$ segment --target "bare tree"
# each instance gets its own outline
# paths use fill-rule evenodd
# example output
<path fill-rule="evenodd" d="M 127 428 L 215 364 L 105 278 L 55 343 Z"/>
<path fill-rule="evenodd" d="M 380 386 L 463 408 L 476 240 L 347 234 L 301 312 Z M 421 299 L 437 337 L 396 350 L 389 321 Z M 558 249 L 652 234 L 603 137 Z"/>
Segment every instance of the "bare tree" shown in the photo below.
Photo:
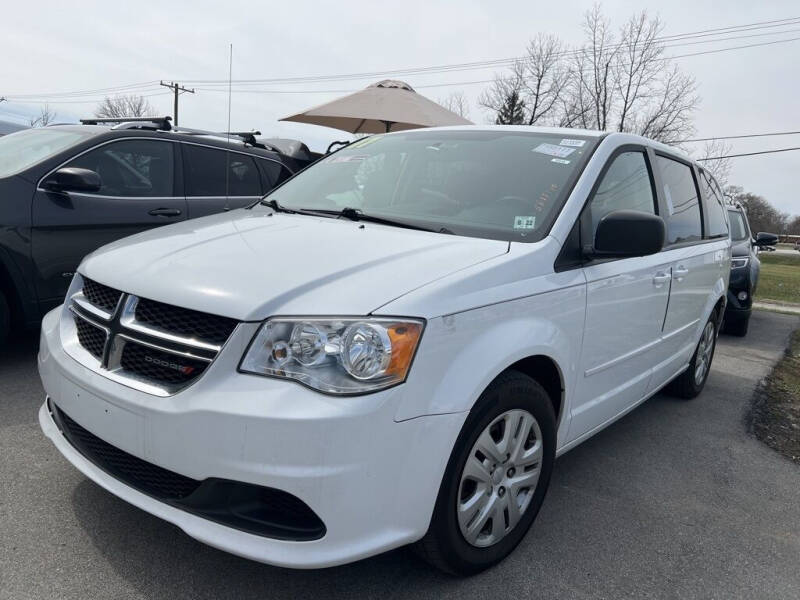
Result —
<path fill-rule="evenodd" d="M 714 140 L 705 142 L 700 152 L 694 152 L 702 162 L 703 167 L 713 174 L 718 183 L 723 189 L 727 186 L 731 168 L 731 158 L 723 158 L 730 153 L 732 148 L 728 143 L 722 140 Z"/>
<path fill-rule="evenodd" d="M 665 27 L 658 17 L 650 17 L 645 11 L 635 14 L 615 33 L 598 3 L 584 15 L 583 27 L 585 41 L 578 49 L 568 50 L 556 37 L 539 35 L 531 41 L 526 56 L 515 62 L 505 76 L 496 76 L 490 88 L 481 95 L 480 104 L 496 114 L 514 91 L 526 102 L 526 123 L 531 124 L 548 124 L 637 133 L 667 143 L 675 143 L 693 133 L 693 115 L 698 103 L 695 80 L 683 72 L 664 55 L 664 44 L 659 36 Z"/>
<path fill-rule="evenodd" d="M 794 216 L 787 226 L 786 233 L 793 235 L 800 235 L 800 216 Z"/>
<path fill-rule="evenodd" d="M 469 119 L 469 103 L 465 96 L 462 92 L 451 92 L 448 96 L 439 99 L 438 103 L 452 112 L 466 119 Z"/>
<path fill-rule="evenodd" d="M 57 114 L 49 108 L 49 103 L 41 107 L 38 117 L 29 119 L 29 123 L 30 127 L 44 127 L 56 120 Z"/>
<path fill-rule="evenodd" d="M 569 69 L 562 59 L 565 47 L 554 35 L 538 34 L 529 44 L 525 56 L 513 64 L 511 77 L 496 77 L 491 87 L 482 94 L 479 100 L 480 104 L 496 113 L 507 104 L 511 95 L 515 94 L 525 107 L 524 123 L 530 126 L 548 118 L 557 111 L 561 95 L 569 81 Z"/>
<path fill-rule="evenodd" d="M 111 118 L 132 117 L 155 116 L 155 110 L 143 96 L 139 95 L 119 95 L 112 97 L 107 97 L 100 103 L 95 111 L 95 116 L 99 118 Z"/>
<path fill-rule="evenodd" d="M 778 210 L 767 200 L 763 197 L 749 192 L 745 192 L 741 186 L 729 186 L 725 191 L 745 208 L 750 226 L 753 234 L 763 231 L 778 234 L 788 233 L 789 215 Z"/>

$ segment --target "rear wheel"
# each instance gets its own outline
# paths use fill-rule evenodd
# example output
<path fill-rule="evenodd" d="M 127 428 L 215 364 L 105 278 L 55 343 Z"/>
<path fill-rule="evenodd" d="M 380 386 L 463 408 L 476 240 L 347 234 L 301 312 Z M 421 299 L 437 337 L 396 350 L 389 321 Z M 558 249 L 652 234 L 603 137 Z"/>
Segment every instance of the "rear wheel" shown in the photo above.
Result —
<path fill-rule="evenodd" d="M 668 386 L 667 391 L 676 396 L 686 399 L 691 399 L 700 394 L 706 382 L 711 366 L 714 354 L 717 336 L 717 316 L 715 310 L 711 315 L 704 328 L 689 367 Z"/>
<path fill-rule="evenodd" d="M 552 402 L 543 388 L 531 378 L 519 372 L 510 371 L 501 375 L 487 388 L 470 414 L 456 443 L 445 473 L 428 533 L 416 546 L 418 553 L 433 566 L 450 573 L 464 575 L 475 573 L 490 567 L 505 558 L 520 542 L 530 527 L 543 501 L 549 482 L 555 456 L 555 418 Z"/>
<path fill-rule="evenodd" d="M 8 337 L 10 326 L 10 312 L 9 305 L 4 294 L 0 290 L 0 345 L 4 344 Z"/>

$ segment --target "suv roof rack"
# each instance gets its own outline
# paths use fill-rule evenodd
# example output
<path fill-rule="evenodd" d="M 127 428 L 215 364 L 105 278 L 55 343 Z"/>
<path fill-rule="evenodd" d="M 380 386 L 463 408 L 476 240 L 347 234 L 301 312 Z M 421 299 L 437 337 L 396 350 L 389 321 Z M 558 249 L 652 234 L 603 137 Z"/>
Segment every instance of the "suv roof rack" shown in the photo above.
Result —
<path fill-rule="evenodd" d="M 177 127 L 172 130 L 177 133 L 181 133 L 191 135 L 206 135 L 218 137 L 226 137 L 228 136 L 238 138 L 246 144 L 256 147 L 271 149 L 257 140 L 256 136 L 261 135 L 261 131 L 239 132 L 216 132 L 207 130 L 179 127 Z"/>
<path fill-rule="evenodd" d="M 162 117 L 109 117 L 85 119 L 81 119 L 80 123 L 84 125 L 116 124 L 113 129 L 143 128 L 170 131 L 172 127 L 171 123 L 172 119 L 169 115 Z"/>

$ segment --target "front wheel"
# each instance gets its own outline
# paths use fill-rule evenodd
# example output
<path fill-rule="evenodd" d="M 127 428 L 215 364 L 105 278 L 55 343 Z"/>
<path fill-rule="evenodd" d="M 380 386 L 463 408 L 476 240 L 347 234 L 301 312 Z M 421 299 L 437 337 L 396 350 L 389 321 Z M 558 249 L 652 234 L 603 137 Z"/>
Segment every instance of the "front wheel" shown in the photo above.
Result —
<path fill-rule="evenodd" d="M 734 336 L 743 337 L 748 334 L 750 314 L 745 317 L 730 323 L 726 322 L 724 328 L 724 332 Z"/>
<path fill-rule="evenodd" d="M 704 328 L 688 369 L 671 382 L 667 391 L 675 396 L 686 399 L 692 399 L 699 395 L 703 389 L 709 374 L 714 354 L 717 336 L 717 315 L 715 310 L 711 315 Z"/>
<path fill-rule="evenodd" d="M 533 379 L 519 372 L 509 371 L 501 375 L 486 389 L 468 417 L 454 448 L 444 476 L 428 533 L 416 546 L 418 553 L 431 564 L 446 572 L 463 575 L 479 572 L 501 561 L 516 547 L 530 527 L 543 502 L 554 463 L 556 434 L 553 405 L 545 390 Z"/>

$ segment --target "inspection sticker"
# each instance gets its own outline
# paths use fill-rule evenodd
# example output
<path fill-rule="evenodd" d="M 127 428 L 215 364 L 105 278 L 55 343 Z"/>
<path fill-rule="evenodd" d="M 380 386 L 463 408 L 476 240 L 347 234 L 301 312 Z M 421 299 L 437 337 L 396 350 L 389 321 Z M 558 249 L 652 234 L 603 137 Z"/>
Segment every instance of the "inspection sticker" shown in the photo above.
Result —
<path fill-rule="evenodd" d="M 585 140 L 569 139 L 561 139 L 560 145 L 564 146 L 581 147 L 585 145 Z"/>
<path fill-rule="evenodd" d="M 551 162 L 561 164 L 570 164 L 570 161 L 565 159 L 557 158 L 553 158 L 552 160 L 551 158 Z"/>
<path fill-rule="evenodd" d="M 533 229 L 535 226 L 535 216 L 515 216 L 514 225 L 514 229 Z"/>
<path fill-rule="evenodd" d="M 336 163 L 359 162 L 369 158 L 368 156 L 364 155 L 334 155 L 326 161 L 331 164 Z"/>
<path fill-rule="evenodd" d="M 547 143 L 543 143 L 532 149 L 532 151 L 556 157 L 565 158 L 575 151 L 576 149 Z"/>

